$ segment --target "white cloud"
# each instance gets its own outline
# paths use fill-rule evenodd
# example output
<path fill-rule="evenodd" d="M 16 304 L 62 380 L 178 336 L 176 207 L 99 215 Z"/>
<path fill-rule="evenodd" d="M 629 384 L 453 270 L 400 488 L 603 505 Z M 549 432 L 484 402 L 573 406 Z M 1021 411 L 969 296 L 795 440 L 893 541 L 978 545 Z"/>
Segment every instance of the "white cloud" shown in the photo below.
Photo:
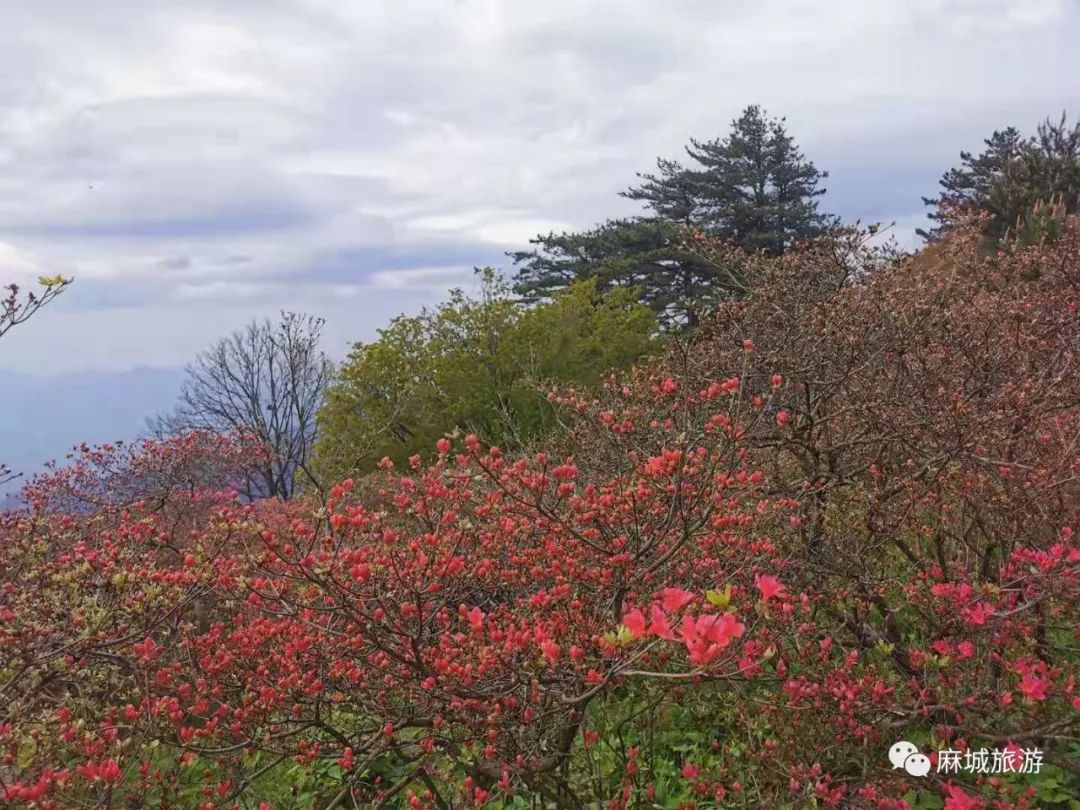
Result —
<path fill-rule="evenodd" d="M 849 217 L 896 220 L 906 235 L 920 218 L 919 195 L 931 193 L 938 175 L 997 126 L 1026 127 L 1067 107 L 1079 113 L 1080 13 L 1067 0 L 737 0 L 613 0 L 516 3 L 509 0 L 188 0 L 6 0 L 0 38 L 0 275 L 64 272 L 80 279 L 62 302 L 4 340 L 0 367 L 74 369 L 182 362 L 211 337 L 261 312 L 303 307 L 326 316 L 337 345 L 367 336 L 403 308 L 412 311 L 538 232 L 584 226 L 634 209 L 615 195 L 660 154 L 677 156 L 688 138 L 720 136 L 743 105 L 755 101 L 788 118 L 790 129 L 818 165 L 832 171 L 825 205 Z"/>
<path fill-rule="evenodd" d="M 432 267 L 430 268 L 412 268 L 404 270 L 378 272 L 373 275 L 371 281 L 373 287 L 382 290 L 417 290 L 432 293 L 438 293 L 453 288 L 467 289 L 474 286 L 474 272 L 471 268 L 453 267 Z"/>
<path fill-rule="evenodd" d="M 16 283 L 28 276 L 35 273 L 39 266 L 35 260 L 12 245 L 0 241 L 0 271 L 3 275 L 4 283 Z"/>

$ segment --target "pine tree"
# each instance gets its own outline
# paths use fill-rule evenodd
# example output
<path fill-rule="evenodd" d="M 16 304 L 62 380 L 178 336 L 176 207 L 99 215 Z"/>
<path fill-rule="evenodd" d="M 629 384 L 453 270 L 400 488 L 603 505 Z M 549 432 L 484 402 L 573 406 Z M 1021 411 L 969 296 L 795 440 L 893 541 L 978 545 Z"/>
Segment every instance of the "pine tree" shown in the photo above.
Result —
<path fill-rule="evenodd" d="M 739 285 L 740 281 L 736 276 L 727 277 L 725 270 L 704 262 L 686 247 L 687 232 L 678 225 L 655 218 L 611 220 L 588 232 L 553 234 L 535 237 L 531 242 L 536 248 L 509 254 L 519 267 L 514 287 L 526 302 L 549 300 L 580 279 L 595 278 L 601 291 L 617 287 L 637 289 L 640 302 L 650 305 L 666 325 L 692 325 L 697 322 L 700 310 Z"/>
<path fill-rule="evenodd" d="M 1033 147 L 1025 153 L 1024 166 L 1025 174 L 1024 179 L 1028 188 L 1028 198 L 1025 202 L 1029 207 L 1036 202 L 1045 203 L 1054 201 L 1068 213 L 1076 213 L 1080 208 L 1080 122 L 1069 128 L 1065 112 L 1057 122 L 1047 119 L 1037 127 Z"/>
<path fill-rule="evenodd" d="M 620 192 L 620 196 L 643 202 L 646 208 L 652 211 L 657 219 L 666 222 L 682 225 L 687 227 L 698 224 L 701 204 L 698 194 L 698 185 L 691 173 L 676 161 L 658 157 L 657 164 L 659 175 L 637 173 L 637 177 L 643 181 L 639 186 Z"/>
<path fill-rule="evenodd" d="M 691 175 L 702 210 L 701 220 L 707 231 L 725 237 L 750 252 L 762 250 L 771 255 L 783 253 L 796 240 L 814 237 L 824 232 L 830 224 L 830 218 L 818 212 L 817 198 L 826 192 L 819 184 L 828 176 L 807 160 L 786 130 L 785 119 L 769 119 L 759 106 L 751 105 L 732 124 L 732 131 L 726 138 L 705 142 L 692 140 L 687 152 L 702 168 Z"/>
<path fill-rule="evenodd" d="M 1080 124 L 1069 127 L 1065 114 L 1056 122 L 1047 119 L 1038 126 L 1034 136 L 1024 138 L 1015 127 L 997 131 L 984 141 L 986 148 L 979 155 L 961 151 L 961 166 L 947 171 L 939 182 L 942 189 L 937 198 L 923 198 L 924 203 L 935 207 L 929 218 L 939 224 L 931 229 L 918 231 L 925 238 L 932 241 L 947 232 L 952 209 L 986 212 L 990 217 L 986 235 L 996 240 L 1008 232 L 1031 231 L 1031 226 L 1024 223 L 1035 214 L 1037 206 L 1043 212 L 1051 208 L 1060 215 L 1070 214 L 1080 210 Z"/>
<path fill-rule="evenodd" d="M 1015 127 L 1009 127 L 1003 130 L 997 130 L 984 141 L 986 149 L 977 155 L 961 150 L 961 168 L 950 168 L 939 181 L 942 191 L 937 198 L 923 198 L 924 204 L 933 206 L 937 209 L 927 216 L 939 224 L 931 230 L 918 229 L 918 234 L 929 240 L 937 238 L 948 230 L 947 221 L 953 209 L 976 209 L 989 210 L 1000 217 L 1005 212 L 992 210 L 995 206 L 992 199 L 995 194 L 1000 198 L 1002 189 L 1015 184 L 1009 182 L 1009 176 L 1019 173 L 1022 155 L 1030 145 L 1030 139 L 1025 139 Z"/>
<path fill-rule="evenodd" d="M 650 304 L 666 325 L 694 325 L 702 308 L 722 298 L 743 293 L 743 280 L 734 272 L 709 266 L 684 247 L 695 230 L 725 237 L 748 251 L 779 255 L 796 241 L 821 234 L 832 225 L 832 218 L 819 213 L 817 198 L 825 192 L 819 183 L 827 176 L 806 159 L 784 127 L 784 119 L 771 119 L 757 106 L 749 106 L 733 124 L 728 137 L 707 142 L 692 141 L 686 152 L 696 163 L 690 168 L 673 159 L 658 158 L 656 173 L 638 173 L 639 183 L 620 195 L 644 203 L 648 216 L 609 221 L 588 232 L 543 235 L 531 240 L 536 249 L 509 254 L 518 267 L 514 289 L 528 301 L 546 300 L 578 279 L 596 277 L 602 286 L 637 287 L 642 301 Z"/>

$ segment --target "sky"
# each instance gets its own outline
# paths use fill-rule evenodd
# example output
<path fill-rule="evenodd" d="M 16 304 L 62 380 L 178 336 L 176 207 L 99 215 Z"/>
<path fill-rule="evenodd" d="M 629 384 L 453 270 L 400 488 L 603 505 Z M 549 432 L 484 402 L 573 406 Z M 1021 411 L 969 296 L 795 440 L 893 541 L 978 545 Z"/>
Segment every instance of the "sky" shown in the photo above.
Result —
<path fill-rule="evenodd" d="M 1046 115 L 1080 112 L 1080 7 L 1075 0 L 616 0 L 392 0 L 0 0 L 0 282 L 31 282 L 39 273 L 73 275 L 77 282 L 62 298 L 0 342 L 0 371 L 57 376 L 96 373 L 120 380 L 133 369 L 179 367 L 206 345 L 252 318 L 290 308 L 326 317 L 327 351 L 340 358 L 351 341 L 371 339 L 394 315 L 437 302 L 451 286 L 469 285 L 474 265 L 509 266 L 505 255 L 539 232 L 584 227 L 637 209 L 616 195 L 661 156 L 678 156 L 688 139 L 720 137 L 745 104 L 756 103 L 783 117 L 809 158 L 830 173 L 823 208 L 853 220 L 895 222 L 898 239 L 908 242 L 941 173 L 994 129 L 1013 124 L 1028 132 Z"/>

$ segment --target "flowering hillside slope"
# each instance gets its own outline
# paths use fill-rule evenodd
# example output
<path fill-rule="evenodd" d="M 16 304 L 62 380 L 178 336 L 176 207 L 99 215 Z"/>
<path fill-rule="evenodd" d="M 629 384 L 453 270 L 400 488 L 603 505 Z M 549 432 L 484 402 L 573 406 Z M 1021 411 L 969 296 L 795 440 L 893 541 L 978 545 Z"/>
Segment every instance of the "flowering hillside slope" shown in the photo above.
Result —
<path fill-rule="evenodd" d="M 1049 243 L 985 253 L 976 234 L 962 229 L 935 253 L 896 264 L 883 262 L 854 234 L 771 259 L 747 257 L 704 239 L 693 246 L 705 261 L 735 263 L 754 293 L 717 309 L 696 335 L 596 394 L 554 390 L 565 428 L 542 451 L 512 456 L 472 435 L 449 435 L 406 465 L 289 501 L 240 502 L 227 491 L 231 476 L 260 452 L 243 438 L 194 435 L 138 448 L 89 450 L 76 467 L 37 479 L 26 492 L 30 510 L 4 518 L 0 548 L 0 793 L 11 807 L 784 807 L 947 808 L 1064 807 L 1080 790 L 1078 655 L 1080 619 L 1080 312 L 1080 229 Z M 1040 773 L 943 772 L 941 750 L 1040 750 Z M 893 766 L 888 751 L 903 740 L 930 758 L 925 777 Z"/>

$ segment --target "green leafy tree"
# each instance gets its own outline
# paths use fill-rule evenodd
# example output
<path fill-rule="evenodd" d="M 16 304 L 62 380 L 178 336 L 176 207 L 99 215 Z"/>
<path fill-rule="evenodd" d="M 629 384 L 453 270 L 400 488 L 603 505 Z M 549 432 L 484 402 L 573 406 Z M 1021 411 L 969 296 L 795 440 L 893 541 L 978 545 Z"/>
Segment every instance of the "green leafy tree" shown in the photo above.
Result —
<path fill-rule="evenodd" d="M 416 453 L 429 454 L 439 437 L 457 430 L 473 432 L 504 448 L 519 447 L 553 424 L 554 411 L 547 401 L 547 382 L 583 387 L 596 384 L 608 371 L 627 368 L 652 347 L 656 328 L 655 315 L 626 288 L 600 292 L 594 279 L 572 285 L 550 303 L 528 308 L 514 300 L 506 286 L 488 269 L 477 299 L 453 290 L 448 301 L 415 317 L 398 317 L 371 343 L 356 345 L 331 386 L 319 418 L 320 436 L 316 450 L 317 465 L 332 477 L 371 470 L 385 456 L 399 462 Z"/>
<path fill-rule="evenodd" d="M 1025 137 L 1014 127 L 996 131 L 984 141 L 985 149 L 977 155 L 964 151 L 960 153 L 961 166 L 949 169 L 940 180 L 941 191 L 936 198 L 923 198 L 924 203 L 936 209 L 928 215 L 936 226 L 918 231 L 927 240 L 937 239 L 950 229 L 950 220 L 958 209 L 988 214 L 987 235 L 996 240 L 1011 230 L 1019 231 L 1022 237 L 1031 238 L 1033 231 L 1045 232 L 1041 225 L 1049 210 L 1055 212 L 1049 221 L 1056 222 L 1060 214 L 1075 213 L 1080 207 L 1080 124 L 1069 126 L 1064 113 L 1059 121 L 1046 120 L 1038 126 L 1034 136 Z"/>

